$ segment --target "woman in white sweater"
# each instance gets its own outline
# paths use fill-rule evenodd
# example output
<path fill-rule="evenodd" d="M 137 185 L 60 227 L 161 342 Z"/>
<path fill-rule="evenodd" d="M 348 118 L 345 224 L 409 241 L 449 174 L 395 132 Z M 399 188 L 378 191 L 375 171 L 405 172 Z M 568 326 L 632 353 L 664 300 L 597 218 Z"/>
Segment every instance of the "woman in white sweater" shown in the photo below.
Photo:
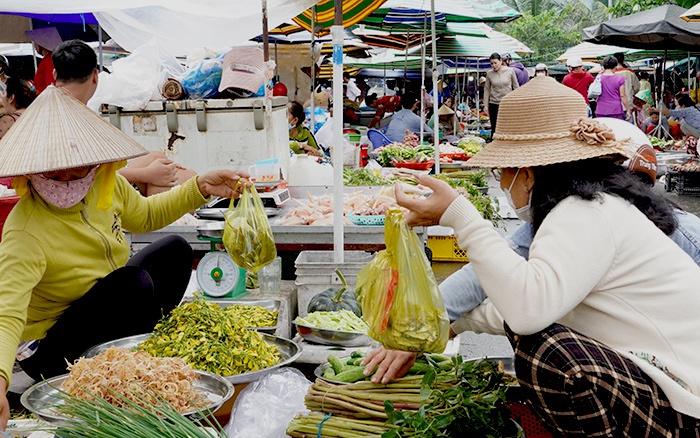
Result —
<path fill-rule="evenodd" d="M 517 376 L 530 404 L 545 423 L 564 436 L 700 436 L 700 290 L 700 267 L 668 237 L 676 227 L 671 205 L 617 164 L 631 153 L 605 126 L 586 117 L 586 105 L 581 95 L 549 78 L 537 78 L 502 99 L 499 118 L 499 130 L 492 142 L 470 160 L 470 165 L 498 169 L 501 186 L 521 219 L 532 222 L 535 235 L 528 260 L 516 254 L 468 200 L 440 181 L 425 176 L 418 181 L 434 189 L 428 200 L 410 199 L 397 189 L 398 202 L 412 211 L 406 216 L 410 225 L 440 225 L 453 227 L 460 246 L 466 250 L 489 300 L 458 321 L 471 331 L 508 335 L 514 349 Z M 381 363 L 379 380 L 390 377 L 402 368 L 402 353 L 380 350 L 368 360 L 370 369 Z M 522 107 L 533 109 L 523 115 Z"/>

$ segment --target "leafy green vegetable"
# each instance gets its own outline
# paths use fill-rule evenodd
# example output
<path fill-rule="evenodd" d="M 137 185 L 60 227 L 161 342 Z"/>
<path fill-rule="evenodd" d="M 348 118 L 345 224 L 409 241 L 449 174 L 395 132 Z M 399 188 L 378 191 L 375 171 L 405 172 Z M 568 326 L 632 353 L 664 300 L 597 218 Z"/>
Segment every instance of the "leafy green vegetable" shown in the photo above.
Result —
<path fill-rule="evenodd" d="M 396 182 L 396 178 L 387 178 L 381 175 L 379 171 L 375 169 L 363 168 L 356 169 L 348 168 L 343 168 L 343 174 L 344 184 L 347 186 L 379 186 L 392 185 Z"/>
<path fill-rule="evenodd" d="M 442 385 L 436 370 L 431 370 L 426 373 L 421 383 L 421 407 L 415 411 L 396 409 L 392 400 L 385 401 L 385 410 L 389 415 L 387 423 L 400 427 L 381 434 L 383 438 L 419 438 L 458 437 L 466 436 L 473 437 L 514 437 L 522 436 L 510 419 L 508 410 L 505 404 L 506 399 L 507 379 L 498 364 L 484 360 L 463 362 L 461 355 L 452 359 L 456 371 L 455 380 L 452 385 Z"/>
<path fill-rule="evenodd" d="M 345 309 L 335 311 L 323 311 L 313 312 L 309 314 L 304 318 L 298 316 L 295 320 L 295 322 L 302 325 L 324 329 L 354 332 L 366 333 L 368 329 L 367 324 L 360 318 L 352 312 Z"/>

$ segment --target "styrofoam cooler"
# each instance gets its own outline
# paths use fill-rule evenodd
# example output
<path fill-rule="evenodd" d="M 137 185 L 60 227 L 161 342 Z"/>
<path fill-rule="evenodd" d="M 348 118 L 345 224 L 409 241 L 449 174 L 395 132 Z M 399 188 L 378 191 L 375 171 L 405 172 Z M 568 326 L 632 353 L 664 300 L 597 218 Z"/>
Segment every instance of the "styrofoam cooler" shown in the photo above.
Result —
<path fill-rule="evenodd" d="M 266 108 L 264 97 L 241 99 L 218 99 L 167 101 L 151 101 L 143 111 L 121 111 L 112 105 L 101 115 L 150 151 L 161 151 L 178 163 L 200 173 L 218 169 L 236 169 L 246 171 L 255 162 L 271 158 L 278 158 L 283 177 L 287 177 L 289 162 L 289 142 L 287 122 L 287 97 L 272 97 L 270 112 Z"/>
<path fill-rule="evenodd" d="M 344 276 L 350 289 L 354 290 L 358 274 L 362 268 L 374 258 L 374 254 L 362 251 L 344 251 L 344 263 L 334 263 L 334 251 L 302 251 L 295 261 L 298 310 L 298 314 L 303 317 L 307 315 L 307 307 L 313 296 L 329 288 L 342 284 L 334 271 L 338 269 Z"/>

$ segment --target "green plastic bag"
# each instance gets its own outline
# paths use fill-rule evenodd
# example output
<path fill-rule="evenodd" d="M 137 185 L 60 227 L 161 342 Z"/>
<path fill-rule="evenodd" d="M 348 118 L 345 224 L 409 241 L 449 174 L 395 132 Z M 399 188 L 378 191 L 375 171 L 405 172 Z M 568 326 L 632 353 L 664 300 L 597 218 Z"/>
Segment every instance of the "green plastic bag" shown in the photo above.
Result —
<path fill-rule="evenodd" d="M 392 209 L 387 213 L 385 223 L 385 235 L 386 249 L 379 252 L 358 274 L 356 286 L 356 293 L 363 312 L 363 318 L 370 328 L 368 335 L 388 348 L 398 350 L 420 352 L 443 353 L 449 337 L 449 319 L 433 272 L 425 254 L 423 246 L 414 232 L 408 227 L 400 210 Z"/>
<path fill-rule="evenodd" d="M 224 215 L 226 224 L 223 235 L 223 243 L 228 253 L 237 265 L 248 271 L 256 272 L 273 261 L 276 256 L 276 249 L 272 232 L 262 201 L 254 187 L 244 187 L 237 206 L 233 209 L 233 198 L 228 210 Z"/>

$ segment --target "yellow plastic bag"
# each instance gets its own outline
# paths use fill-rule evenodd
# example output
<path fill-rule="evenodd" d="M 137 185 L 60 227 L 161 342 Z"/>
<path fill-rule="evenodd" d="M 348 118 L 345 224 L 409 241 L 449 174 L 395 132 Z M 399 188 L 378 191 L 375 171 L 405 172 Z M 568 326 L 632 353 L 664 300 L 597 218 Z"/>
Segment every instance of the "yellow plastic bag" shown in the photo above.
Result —
<path fill-rule="evenodd" d="M 368 335 L 388 348 L 405 351 L 443 353 L 449 337 L 449 319 L 434 275 L 418 237 L 407 225 L 400 210 L 392 209 L 386 214 L 385 229 L 386 249 L 378 253 L 373 260 L 362 269 L 357 277 L 356 292 L 363 311 L 363 318 L 370 328 Z"/>
<path fill-rule="evenodd" d="M 228 253 L 237 265 L 249 271 L 256 272 L 261 268 L 272 262 L 276 256 L 276 250 L 272 231 L 260 197 L 254 187 L 244 187 L 237 206 L 233 209 L 233 198 L 228 210 L 224 215 L 226 224 L 223 235 L 223 243 Z"/>

